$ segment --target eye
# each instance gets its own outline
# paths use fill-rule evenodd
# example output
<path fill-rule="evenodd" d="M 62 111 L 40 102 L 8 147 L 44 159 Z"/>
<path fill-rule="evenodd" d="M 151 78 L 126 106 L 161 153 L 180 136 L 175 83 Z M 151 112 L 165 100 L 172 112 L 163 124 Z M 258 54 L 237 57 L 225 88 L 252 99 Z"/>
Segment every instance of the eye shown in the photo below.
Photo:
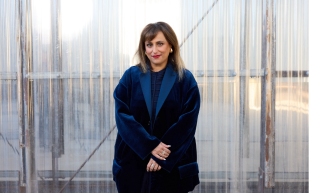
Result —
<path fill-rule="evenodd" d="M 153 45 L 151 44 L 146 44 L 147 47 L 151 47 Z"/>
<path fill-rule="evenodd" d="M 158 43 L 159 46 L 160 44 L 160 46 L 164 44 L 162 43 Z"/>

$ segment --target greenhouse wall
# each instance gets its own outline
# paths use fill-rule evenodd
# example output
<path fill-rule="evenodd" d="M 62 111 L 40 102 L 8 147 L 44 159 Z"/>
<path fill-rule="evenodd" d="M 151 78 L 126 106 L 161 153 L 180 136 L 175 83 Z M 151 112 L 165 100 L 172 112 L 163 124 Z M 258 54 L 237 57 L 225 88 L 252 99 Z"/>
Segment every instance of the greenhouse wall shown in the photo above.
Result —
<path fill-rule="evenodd" d="M 115 114 L 113 92 L 125 70 L 136 64 L 134 56 L 138 46 L 141 30 L 149 23 L 160 21 L 167 22 L 174 29 L 179 41 L 182 57 L 188 69 L 193 73 L 198 83 L 201 97 L 201 105 L 195 138 L 197 146 L 200 183 L 193 192 L 308 192 L 309 116 L 309 2 L 305 0 L 168 0 L 1 0 L 0 7 L 0 192 L 8 193 L 15 192 L 117 192 L 112 173 L 112 167 L 117 129 L 114 116 Z"/>

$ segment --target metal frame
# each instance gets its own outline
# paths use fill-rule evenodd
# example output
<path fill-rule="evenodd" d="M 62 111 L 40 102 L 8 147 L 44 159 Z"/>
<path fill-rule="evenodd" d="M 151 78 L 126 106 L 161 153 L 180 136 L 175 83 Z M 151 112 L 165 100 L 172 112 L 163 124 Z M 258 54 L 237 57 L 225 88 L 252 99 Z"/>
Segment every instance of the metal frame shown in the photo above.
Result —
<path fill-rule="evenodd" d="M 52 154 L 52 162 L 53 184 L 53 192 L 57 192 L 60 190 L 56 189 L 58 186 L 58 177 L 56 177 L 56 173 L 58 170 L 58 159 L 64 152 L 64 147 L 62 147 L 63 135 L 64 124 L 63 121 L 63 83 L 62 79 L 56 79 L 52 86 L 52 91 L 55 97 L 51 97 L 53 105 L 54 103 L 53 108 L 49 108 L 49 113 L 51 116 L 51 123 L 53 123 L 49 125 L 49 132 L 52 138 L 52 144 L 51 148 Z M 53 71 L 60 72 L 62 71 L 62 39 L 61 32 L 62 34 L 61 25 L 61 5 L 60 0 L 50 0 L 51 6 L 51 13 L 56 17 L 51 17 L 51 27 L 52 31 L 51 40 L 52 60 L 53 67 L 52 68 Z"/>
<path fill-rule="evenodd" d="M 220 171 L 216 172 L 200 172 L 200 180 L 214 180 L 212 179 L 221 180 L 227 179 L 231 181 L 233 180 L 226 177 L 228 176 L 232 176 L 232 172 Z M 76 174 L 76 178 L 112 178 L 112 171 L 81 171 Z M 283 172 L 276 172 L 276 179 L 279 180 L 289 179 L 294 180 L 302 180 L 309 177 L 309 173 L 307 172 L 291 172 L 287 173 Z M 4 170 L 0 171 L 0 177 L 3 178 L 7 177 L 12 178 L 18 178 L 19 176 L 19 171 L 17 170 Z M 56 172 L 56 177 L 59 178 L 63 179 L 72 177 L 76 172 L 75 170 L 60 170 Z M 45 180 L 49 179 L 47 180 L 53 179 L 53 171 L 51 170 L 38 170 L 37 173 L 39 177 Z M 258 172 L 246 172 L 246 181 L 257 181 L 258 179 Z"/>
<path fill-rule="evenodd" d="M 18 83 L 18 96 L 19 132 L 19 139 L 21 167 L 20 176 L 20 191 L 25 193 L 25 191 L 34 193 L 38 192 L 37 179 L 36 167 L 35 160 L 35 134 L 33 124 L 33 85 L 32 81 L 29 81 L 27 77 L 23 76 L 32 70 L 32 25 L 31 0 L 16 0 L 16 9 L 18 10 L 17 17 L 18 22 L 16 22 L 20 25 L 16 28 L 19 30 L 17 34 L 18 35 L 17 40 L 19 41 L 18 60 L 18 70 L 17 75 Z"/>
<path fill-rule="evenodd" d="M 24 33 L 25 29 L 25 26 L 24 29 L 22 25 L 26 21 L 22 20 L 22 18 L 23 14 L 21 13 L 22 7 L 22 3 L 18 0 L 15 1 L 16 5 L 16 22 L 17 38 L 18 42 L 17 47 L 17 54 L 18 52 L 17 59 L 17 73 L 6 73 L 6 76 L 4 76 L 4 73 L 0 74 L 0 79 L 4 78 L 11 79 L 17 79 L 17 91 L 18 95 L 17 96 L 18 118 L 19 141 L 20 162 L 19 181 L 19 186 L 21 190 L 22 188 L 21 192 L 25 192 L 26 184 L 26 178 L 25 173 L 26 175 L 25 168 L 26 170 L 25 159 L 25 127 L 24 129 L 25 122 L 23 112 L 24 112 L 24 108 L 23 83 L 23 68 L 25 59 L 24 54 L 25 56 L 25 50 L 20 49 L 25 45 L 25 36 L 21 36 L 22 28 Z"/>
<path fill-rule="evenodd" d="M 275 28 L 275 15 L 274 0 L 263 0 L 263 6 L 262 19 L 263 23 L 262 32 L 262 68 L 266 69 L 268 75 L 262 78 L 261 101 L 261 123 L 260 154 L 259 183 L 259 193 L 265 192 L 265 189 L 274 189 L 275 185 L 275 97 L 276 65 L 276 61 Z"/>
<path fill-rule="evenodd" d="M 31 72 L 24 76 L 30 80 L 49 79 L 47 80 L 54 79 L 103 79 L 111 77 L 111 72 L 105 72 L 102 73 L 98 72 L 80 72 L 82 73 L 76 72 Z M 200 70 L 193 73 L 198 77 L 234 77 L 238 76 L 263 77 L 268 75 L 268 72 L 263 69 L 252 69 L 248 70 L 240 70 L 238 73 L 234 70 L 210 70 L 204 71 Z M 275 76 L 280 78 L 291 77 L 309 77 L 309 71 L 276 71 Z M 18 80 L 18 73 L 0 73 L 0 80 Z M 120 78 L 120 72 L 114 71 L 112 78 Z"/>

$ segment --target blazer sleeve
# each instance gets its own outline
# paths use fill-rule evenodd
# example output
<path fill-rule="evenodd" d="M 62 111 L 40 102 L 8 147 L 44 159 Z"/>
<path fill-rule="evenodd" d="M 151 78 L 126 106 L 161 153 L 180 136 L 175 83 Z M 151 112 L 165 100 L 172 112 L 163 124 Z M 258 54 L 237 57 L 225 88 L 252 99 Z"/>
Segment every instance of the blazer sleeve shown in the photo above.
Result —
<path fill-rule="evenodd" d="M 157 138 L 155 136 L 151 136 L 144 128 L 140 123 L 136 121 L 129 108 L 131 88 L 131 78 L 129 70 L 127 70 L 121 79 L 119 83 L 115 89 L 113 94 L 115 101 L 115 115 L 116 123 L 118 130 L 119 134 L 124 141 L 140 158 L 144 160 L 152 151 L 154 149 L 159 145 L 161 141 Z"/>
<path fill-rule="evenodd" d="M 162 142 L 168 145 L 171 145 L 170 149 L 171 153 L 166 160 L 160 160 L 152 155 L 152 159 L 154 159 L 161 167 L 170 173 L 175 165 L 184 154 L 190 145 L 194 137 L 196 129 L 198 115 L 200 107 L 200 97 L 199 90 L 197 84 L 189 89 L 187 93 L 184 105 L 182 109 L 182 112 L 177 122 L 172 125 L 167 131 L 161 139 Z"/>

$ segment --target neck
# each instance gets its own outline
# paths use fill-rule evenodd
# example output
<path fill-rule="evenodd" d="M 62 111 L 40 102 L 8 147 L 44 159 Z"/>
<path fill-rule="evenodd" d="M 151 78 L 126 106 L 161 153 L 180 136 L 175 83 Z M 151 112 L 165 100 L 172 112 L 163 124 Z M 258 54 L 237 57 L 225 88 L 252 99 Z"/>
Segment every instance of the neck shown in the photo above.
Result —
<path fill-rule="evenodd" d="M 151 64 L 151 71 L 156 72 L 163 70 L 165 67 L 166 69 L 167 63 L 168 62 L 164 63 L 160 65 L 156 65 L 152 63 Z"/>

